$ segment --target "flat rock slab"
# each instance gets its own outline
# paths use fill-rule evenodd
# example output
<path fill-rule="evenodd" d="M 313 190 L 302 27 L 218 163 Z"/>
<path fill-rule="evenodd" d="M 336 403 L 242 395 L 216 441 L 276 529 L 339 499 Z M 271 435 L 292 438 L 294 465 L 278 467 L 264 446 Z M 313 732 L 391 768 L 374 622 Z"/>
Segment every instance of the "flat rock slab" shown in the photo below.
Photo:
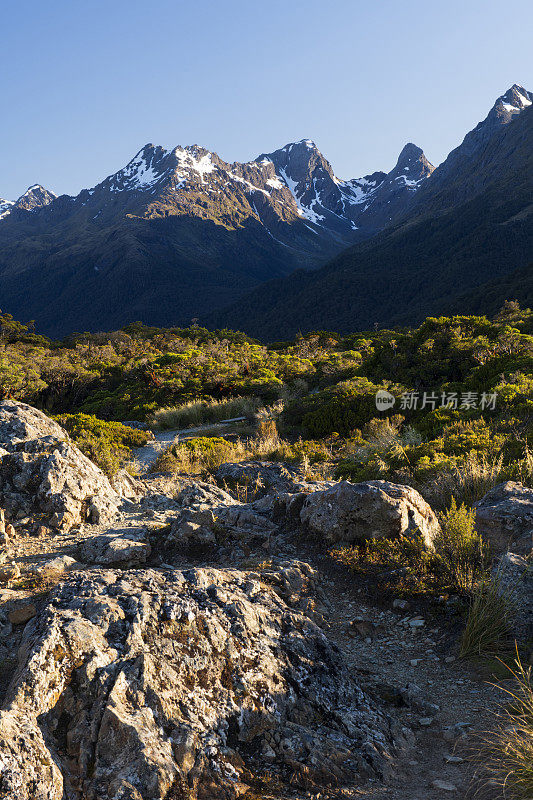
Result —
<path fill-rule="evenodd" d="M 129 566 L 144 563 L 151 553 L 151 547 L 148 541 L 148 530 L 143 527 L 116 529 L 84 540 L 79 549 L 81 559 L 89 563 L 110 566 L 119 564 Z"/>

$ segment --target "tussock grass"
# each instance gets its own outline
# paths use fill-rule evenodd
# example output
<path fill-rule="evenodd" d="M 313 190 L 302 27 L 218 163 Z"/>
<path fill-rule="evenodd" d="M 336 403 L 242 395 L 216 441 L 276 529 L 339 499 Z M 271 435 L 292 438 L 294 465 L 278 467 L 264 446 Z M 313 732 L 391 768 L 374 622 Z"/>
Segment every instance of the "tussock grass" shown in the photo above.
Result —
<path fill-rule="evenodd" d="M 508 800 L 530 800 L 533 796 L 533 687 L 531 666 L 525 667 L 517 652 L 514 669 L 507 667 L 513 680 L 513 688 L 499 687 L 507 695 L 508 703 L 499 713 L 495 730 L 486 736 L 478 754 L 480 786 L 478 793 L 481 796 L 489 783 L 491 790 L 499 789 L 502 796 Z"/>
<path fill-rule="evenodd" d="M 227 419 L 244 416 L 249 418 L 253 417 L 260 405 L 260 401 L 253 397 L 238 397 L 225 400 L 201 400 L 191 401 L 180 406 L 160 409 L 153 413 L 150 419 L 150 425 L 159 429 L 164 429 L 168 430 L 199 426 L 203 424 L 215 423 Z"/>
<path fill-rule="evenodd" d="M 504 586 L 499 575 L 482 579 L 474 590 L 468 615 L 460 646 L 460 657 L 465 658 L 488 657 L 500 654 L 510 648 L 515 606 L 512 590 Z"/>
<path fill-rule="evenodd" d="M 498 484 L 507 479 L 507 475 L 503 467 L 503 460 L 501 456 L 494 461 L 489 460 L 483 455 L 472 453 L 464 459 L 463 463 L 456 465 L 450 470 L 444 471 L 431 481 L 418 488 L 426 499 L 436 508 L 449 508 L 453 498 L 468 505 L 472 505 Z"/>

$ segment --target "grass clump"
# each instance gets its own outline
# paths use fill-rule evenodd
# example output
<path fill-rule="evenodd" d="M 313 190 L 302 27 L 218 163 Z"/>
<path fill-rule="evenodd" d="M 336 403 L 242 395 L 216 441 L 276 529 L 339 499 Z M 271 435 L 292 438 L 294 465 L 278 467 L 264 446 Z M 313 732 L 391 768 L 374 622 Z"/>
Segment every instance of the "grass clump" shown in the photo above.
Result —
<path fill-rule="evenodd" d="M 151 425 L 160 429 L 183 429 L 221 421 L 238 417 L 252 418 L 261 403 L 256 397 L 239 397 L 224 400 L 194 400 L 175 407 L 160 409 L 153 413 L 150 420 Z"/>
<path fill-rule="evenodd" d="M 102 420 L 93 415 L 89 415 L 81 414 L 66 414 L 56 418 L 57 422 L 67 431 L 75 443 L 83 453 L 103 470 L 108 477 L 112 477 L 119 469 L 131 459 L 132 448 L 141 447 L 147 443 L 149 435 L 146 431 L 131 428 L 119 422 Z"/>
<path fill-rule="evenodd" d="M 482 773 L 481 788 L 486 781 L 482 779 L 488 777 L 491 787 L 500 789 L 503 797 L 513 800 L 530 800 L 533 796 L 533 687 L 531 666 L 525 667 L 517 653 L 514 669 L 508 667 L 515 685 L 510 689 L 499 686 L 508 696 L 509 704 L 499 712 L 497 728 L 486 739 L 478 755 Z"/>
<path fill-rule="evenodd" d="M 500 654 L 508 649 L 511 642 L 515 605 L 511 591 L 503 586 L 501 579 L 496 575 L 481 579 L 473 591 L 470 608 L 460 644 L 460 657 L 467 658 L 486 657 Z"/>

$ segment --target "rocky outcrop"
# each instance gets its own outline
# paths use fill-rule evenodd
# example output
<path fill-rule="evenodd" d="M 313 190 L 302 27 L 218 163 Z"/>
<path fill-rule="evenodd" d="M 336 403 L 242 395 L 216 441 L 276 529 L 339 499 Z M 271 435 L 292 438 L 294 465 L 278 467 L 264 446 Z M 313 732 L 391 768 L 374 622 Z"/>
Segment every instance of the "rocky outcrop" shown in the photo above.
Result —
<path fill-rule="evenodd" d="M 121 499 L 101 470 L 94 464 L 72 443 L 64 430 L 46 415 L 26 404 L 13 401 L 2 401 L 0 405 L 0 502 L 11 519 L 37 516 L 52 527 L 67 530 L 82 522 L 102 523 L 112 518 L 116 512 Z"/>
<path fill-rule="evenodd" d="M 396 538 L 402 535 L 410 535 L 420 531 L 427 546 L 431 547 L 435 536 L 440 529 L 437 518 L 429 505 L 416 490 L 408 486 L 378 480 L 354 484 L 344 480 L 322 491 L 316 491 L 305 497 L 299 514 L 301 522 L 310 530 L 327 541 L 349 543 L 371 538 Z"/>
<path fill-rule="evenodd" d="M 26 625 L 18 665 L 0 715 L 0 797 L 21 800 L 59 800 L 82 797 L 92 800 L 167 800 L 184 797 L 205 800 L 234 800 L 268 767 L 271 775 L 304 791 L 333 785 L 339 790 L 364 776 L 379 776 L 388 771 L 395 748 L 405 744 L 407 732 L 396 726 L 359 687 L 335 648 L 312 620 L 288 605 L 274 587 L 276 575 L 204 568 L 186 571 L 134 571 L 127 573 L 101 570 L 74 574 L 57 589 L 48 606 Z M 296 563 L 277 578 L 280 584 L 303 588 L 310 572 Z"/>
<path fill-rule="evenodd" d="M 217 469 L 215 476 L 218 482 L 231 488 L 238 486 L 247 488 L 256 494 L 273 490 L 284 492 L 294 492 L 302 490 L 305 484 L 301 474 L 296 469 L 276 462 L 246 461 L 235 463 L 224 463 Z"/>
<path fill-rule="evenodd" d="M 509 547 L 515 552 L 527 555 L 531 552 L 533 543 L 533 490 L 525 487 L 517 482 L 508 481 L 497 486 L 489 492 L 475 505 L 476 513 L 476 526 L 478 531 L 492 546 L 496 551 L 506 551 Z"/>
<path fill-rule="evenodd" d="M 215 486 L 199 482 L 186 487 L 178 494 L 177 499 L 183 509 L 171 525 L 170 533 L 167 540 L 167 544 L 176 544 L 188 548 L 199 548 L 212 547 L 230 540 L 245 541 L 248 546 L 260 545 L 278 531 L 278 527 L 265 516 L 256 512 L 252 505 L 238 502 L 230 494 Z"/>

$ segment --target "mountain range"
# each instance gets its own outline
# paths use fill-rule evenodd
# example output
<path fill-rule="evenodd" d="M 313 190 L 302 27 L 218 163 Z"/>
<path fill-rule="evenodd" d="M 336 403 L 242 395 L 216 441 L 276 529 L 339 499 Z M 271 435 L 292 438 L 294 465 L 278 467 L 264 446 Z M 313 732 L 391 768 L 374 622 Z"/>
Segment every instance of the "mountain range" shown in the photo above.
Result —
<path fill-rule="evenodd" d="M 524 268 L 532 259 L 532 94 L 516 84 L 497 100 L 490 112 L 436 170 L 418 146 L 406 144 L 391 172 L 378 171 L 360 178 L 341 181 L 311 139 L 301 140 L 245 163 L 226 163 L 216 154 L 196 145 L 168 150 L 148 143 L 124 168 L 76 196 L 57 196 L 36 184 L 14 202 L 0 201 L 0 308 L 23 320 L 35 319 L 39 330 L 57 338 L 76 330 L 114 329 L 136 320 L 159 325 L 188 324 L 195 317 L 209 325 L 236 327 L 271 340 L 309 329 L 355 330 L 375 324 L 410 323 L 429 313 L 453 310 L 462 298 L 472 306 L 480 305 L 474 293 L 485 285 Z"/>

